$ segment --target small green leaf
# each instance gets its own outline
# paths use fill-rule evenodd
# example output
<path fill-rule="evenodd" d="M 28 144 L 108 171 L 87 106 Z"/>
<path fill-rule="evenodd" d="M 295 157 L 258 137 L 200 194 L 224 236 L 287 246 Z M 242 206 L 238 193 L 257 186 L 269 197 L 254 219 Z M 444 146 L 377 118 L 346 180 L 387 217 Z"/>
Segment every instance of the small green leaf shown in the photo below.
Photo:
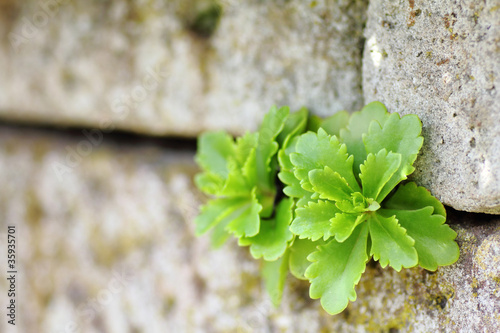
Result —
<path fill-rule="evenodd" d="M 295 147 L 296 152 L 289 155 L 295 169 L 295 175 L 301 181 L 301 185 L 308 191 L 313 191 L 312 186 L 309 181 L 308 174 L 311 170 L 322 169 L 326 166 L 339 173 L 347 182 L 349 186 L 356 191 L 360 190 L 359 185 L 354 177 L 352 165 L 353 161 L 353 157 L 348 155 L 346 146 L 341 144 L 335 136 L 329 136 L 321 127 L 317 133 L 308 132 L 300 136 Z"/>
<path fill-rule="evenodd" d="M 290 197 L 294 198 L 298 198 L 297 207 L 302 207 L 306 205 L 311 201 L 316 201 L 311 198 L 314 193 L 305 190 L 301 187 L 300 182 L 291 171 L 281 171 L 278 175 L 279 179 L 286 185 L 283 190 L 283 193 Z"/>
<path fill-rule="evenodd" d="M 232 161 L 228 164 L 229 173 L 226 180 L 224 186 L 218 195 L 225 196 L 233 196 L 231 197 L 239 196 L 248 197 L 250 192 L 252 191 L 253 183 L 252 185 L 247 182 L 246 177 L 243 176 L 242 169 L 237 166 L 236 162 Z"/>
<path fill-rule="evenodd" d="M 224 219 L 234 213 L 240 207 L 246 203 L 248 199 L 236 197 L 237 198 L 220 198 L 211 200 L 206 204 L 202 206 L 200 210 L 200 214 L 195 218 L 196 230 L 196 235 L 199 236 L 203 234 L 212 228 L 219 223 Z"/>
<path fill-rule="evenodd" d="M 415 242 L 412 238 L 407 235 L 407 231 L 398 224 L 398 220 L 393 216 L 386 218 L 376 213 L 371 213 L 368 218 L 369 227 L 372 244 L 370 252 L 374 259 L 378 260 L 383 268 L 389 265 L 399 272 L 402 266 L 406 268 L 418 265 L 418 257 L 417 252 L 414 246 Z"/>
<path fill-rule="evenodd" d="M 346 111 L 340 111 L 329 117 L 324 119 L 319 126 L 322 128 L 330 135 L 334 135 L 339 137 L 341 129 L 346 128 L 349 122 L 350 114 Z"/>
<path fill-rule="evenodd" d="M 253 191 L 251 197 L 245 197 L 219 198 L 210 201 L 202 207 L 199 215 L 195 218 L 196 232 L 198 236 L 215 227 L 218 229 L 216 238 L 223 236 L 222 244 L 226 239 L 222 229 L 235 234 L 236 236 L 241 237 L 246 235 L 253 236 L 259 232 L 260 222 L 259 212 L 262 206 L 257 201 Z"/>
<path fill-rule="evenodd" d="M 401 118 L 397 113 L 393 113 L 382 126 L 375 122 L 370 125 L 368 134 L 363 137 L 364 144 L 368 153 L 377 153 L 384 148 L 391 152 L 401 154 L 401 163 L 398 170 L 385 185 L 379 195 L 379 202 L 385 198 L 399 182 L 406 179 L 408 175 L 414 171 L 414 167 L 412 166 L 423 143 L 423 137 L 420 136 L 422 125 L 417 115 L 407 115 Z"/>
<path fill-rule="evenodd" d="M 431 194 L 430 191 L 423 187 L 416 185 L 413 181 L 399 186 L 396 192 L 384 201 L 383 208 L 395 210 L 417 210 L 429 206 L 434 207 L 434 214 L 438 214 L 446 218 L 446 211 L 442 203 Z"/>
<path fill-rule="evenodd" d="M 307 258 L 311 253 L 317 251 L 317 246 L 326 244 L 323 240 L 312 241 L 308 239 L 300 239 L 296 238 L 290 248 L 290 254 L 289 261 L 290 271 L 297 279 L 307 280 L 304 274 L 306 270 L 310 265 L 312 263 L 308 261 Z"/>
<path fill-rule="evenodd" d="M 371 122 L 373 121 L 381 125 L 383 125 L 389 116 L 386 108 L 381 102 L 372 102 L 365 106 L 361 111 L 355 112 L 350 117 L 348 126 L 340 131 L 340 140 L 347 145 L 347 151 L 349 154 L 354 156 L 354 163 L 353 165 L 356 177 L 360 172 L 360 165 L 365 161 L 367 154 L 363 141 L 363 134 L 367 133 Z"/>
<path fill-rule="evenodd" d="M 308 258 L 312 263 L 306 270 L 305 275 L 311 282 L 310 293 L 310 297 L 314 299 L 321 298 L 321 303 L 324 309 L 330 314 L 337 314 L 344 310 L 347 306 L 349 301 L 355 301 L 356 297 L 355 286 L 359 281 L 362 274 L 365 270 L 368 259 L 367 251 L 368 229 L 366 224 L 361 224 L 356 228 L 348 239 L 342 243 L 332 240 L 325 245 L 318 247 L 318 251 L 312 253 Z"/>
<path fill-rule="evenodd" d="M 260 231 L 256 236 L 248 238 L 240 238 L 239 245 L 246 246 L 250 245 L 250 251 L 253 257 L 257 259 L 262 257 L 268 261 L 273 261 L 282 256 L 287 248 L 288 244 L 292 239 L 294 235 L 289 231 L 289 226 L 291 222 L 293 213 L 292 214 L 293 200 L 291 199 L 283 199 L 278 205 L 276 209 L 276 214 L 275 218 L 268 220 L 262 220 L 260 226 Z"/>
<path fill-rule="evenodd" d="M 277 138 L 278 143 L 279 143 L 281 148 L 285 148 L 289 145 L 291 140 L 296 136 L 304 132 L 306 128 L 307 124 L 308 116 L 308 111 L 306 108 L 302 108 L 298 111 L 290 114 L 285 122 L 283 130 L 280 133 Z"/>
<path fill-rule="evenodd" d="M 292 223 L 290 230 L 301 238 L 308 238 L 315 241 L 323 237 L 325 240 L 332 236 L 330 232 L 331 226 L 331 220 L 339 211 L 332 202 L 319 200 L 317 203 L 313 202 L 309 202 L 308 206 L 301 208 L 297 208 L 295 212 L 296 216 Z"/>
<path fill-rule="evenodd" d="M 379 209 L 380 205 L 373 199 L 369 198 L 365 198 L 362 194 L 358 192 L 351 193 L 351 200 L 345 200 L 339 201 L 335 203 L 336 207 L 345 213 L 352 214 L 357 214 L 369 211 L 375 211 Z"/>
<path fill-rule="evenodd" d="M 284 149 L 280 150 L 279 150 L 277 155 L 278 157 L 279 165 L 282 171 L 291 171 L 293 168 L 293 164 L 292 164 L 289 156 Z"/>
<path fill-rule="evenodd" d="M 224 132 L 208 132 L 210 133 L 205 133 L 199 137 L 197 154 L 195 158 L 198 164 L 205 170 L 226 178 L 229 171 L 227 164 L 230 157 L 234 156 L 235 150 L 235 145 L 231 136 Z"/>
<path fill-rule="evenodd" d="M 260 216 L 264 218 L 268 217 L 272 214 L 274 207 L 274 200 L 276 195 L 276 191 L 274 188 L 270 188 L 266 189 L 261 187 L 256 187 L 256 195 L 257 201 L 261 204 L 262 208 L 260 212 Z M 256 169 L 256 149 L 252 149 L 242 170 L 244 178 L 248 181 L 245 182 L 251 186 L 258 186 L 257 175 L 255 171 Z M 241 177 L 241 173 L 235 172 L 235 177 Z M 246 193 L 250 192 L 250 190 L 247 190 Z M 274 171 L 277 168 L 273 168 Z M 243 178 L 241 181 L 243 182 Z"/>
<path fill-rule="evenodd" d="M 289 254 L 288 250 L 282 257 L 274 261 L 263 261 L 262 272 L 266 290 L 268 293 L 274 306 L 280 306 L 281 300 L 288 271 Z"/>
<path fill-rule="evenodd" d="M 231 234 L 225 230 L 227 223 L 219 223 L 213 228 L 210 239 L 212 248 L 216 249 L 219 248 L 230 238 Z"/>
<path fill-rule="evenodd" d="M 226 230 L 232 233 L 238 237 L 248 237 L 255 236 L 259 232 L 260 224 L 260 218 L 259 214 L 262 209 L 262 205 L 259 204 L 255 196 L 255 191 L 252 192 L 252 197 L 250 198 L 242 205 L 235 211 L 236 216 L 227 224 Z"/>
<path fill-rule="evenodd" d="M 287 106 L 282 107 L 278 109 L 275 105 L 270 110 L 264 117 L 262 121 L 261 125 L 259 129 L 259 144 L 266 144 L 274 140 L 283 129 L 290 112 Z"/>
<path fill-rule="evenodd" d="M 355 206 L 351 200 L 344 200 L 340 201 L 336 201 L 335 205 L 341 212 L 351 214 L 357 214 L 362 213 L 366 210 L 365 205 L 359 205 Z M 360 192 L 355 192 L 358 193 Z"/>
<path fill-rule="evenodd" d="M 331 219 L 331 226 L 330 233 L 335 235 L 335 239 L 339 242 L 344 242 L 352 233 L 355 228 L 366 219 L 366 214 L 357 214 L 337 213 L 334 218 Z"/>
<path fill-rule="evenodd" d="M 364 197 L 374 199 L 381 203 L 381 200 L 377 200 L 382 189 L 398 169 L 401 163 L 401 155 L 397 153 L 387 152 L 387 149 L 381 149 L 376 155 L 372 153 L 368 154 L 367 159 L 360 167 L 361 172 L 360 177 L 362 183 L 363 193 Z"/>
<path fill-rule="evenodd" d="M 204 172 L 196 175 L 195 178 L 195 183 L 198 188 L 203 192 L 207 194 L 216 195 L 221 191 L 225 183 L 225 179 L 219 175 L 215 174 L 211 172 Z"/>
<path fill-rule="evenodd" d="M 260 128 L 256 153 L 256 178 L 258 182 L 258 187 L 265 191 L 274 190 L 274 174 L 271 170 L 270 164 L 273 156 L 277 153 L 279 145 L 275 140 L 278 135 L 282 130 L 289 113 L 289 107 L 276 108 L 274 105 L 269 112 L 265 115 Z"/>
<path fill-rule="evenodd" d="M 247 180 L 248 184 L 255 186 L 257 185 L 257 176 L 255 171 L 256 169 L 256 150 L 255 148 L 250 150 L 247 156 L 247 158 L 242 168 L 242 172 L 244 176 Z"/>
<path fill-rule="evenodd" d="M 452 264 L 458 260 L 459 254 L 459 248 L 457 244 L 454 240 L 456 237 L 456 232 L 451 229 L 448 225 L 444 224 L 446 220 L 444 216 L 437 214 L 433 214 L 434 209 L 431 205 L 417 210 L 391 210 L 383 209 L 379 212 L 384 215 L 396 215 L 400 223 L 407 231 L 408 235 L 414 239 L 420 266 L 428 270 L 435 271 L 438 266 L 443 266 Z"/>
<path fill-rule="evenodd" d="M 348 185 L 346 180 L 337 173 L 327 166 L 324 167 L 326 168 L 322 169 L 311 170 L 308 175 L 310 182 L 313 186 L 313 190 L 319 194 L 320 199 L 326 199 L 336 201 L 349 200 L 353 191 Z"/>
<path fill-rule="evenodd" d="M 242 167 L 245 165 L 248 158 L 252 151 L 257 147 L 258 139 L 258 133 L 250 133 L 246 132 L 244 136 L 237 138 L 236 142 L 235 155 L 236 160 L 239 166 Z"/>
<path fill-rule="evenodd" d="M 306 131 L 317 132 L 320 127 L 321 127 L 321 123 L 323 122 L 323 118 L 320 117 L 315 115 L 311 115 L 309 118 L 307 125 Z"/>
<path fill-rule="evenodd" d="M 287 146 L 283 149 L 281 149 L 278 153 L 278 159 L 281 170 L 289 171 L 293 170 L 294 166 L 291 161 L 290 158 L 290 154 L 294 152 L 295 152 L 295 147 L 298 140 L 300 136 L 295 136 L 289 141 Z"/>

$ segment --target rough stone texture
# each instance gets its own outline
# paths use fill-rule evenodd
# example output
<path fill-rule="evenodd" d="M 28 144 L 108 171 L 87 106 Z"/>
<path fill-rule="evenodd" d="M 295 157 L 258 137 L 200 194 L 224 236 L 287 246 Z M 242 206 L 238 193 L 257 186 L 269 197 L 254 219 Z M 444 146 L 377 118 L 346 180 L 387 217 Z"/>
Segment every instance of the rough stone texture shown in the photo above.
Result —
<path fill-rule="evenodd" d="M 16 225 L 18 246 L 18 320 L 15 332 L 312 332 L 500 332 L 500 220 L 497 216 L 450 212 L 449 219 L 457 233 L 462 255 L 456 264 L 431 273 L 415 268 L 399 272 L 370 263 L 357 288 L 358 300 L 339 316 L 328 316 L 320 307 L 319 302 L 309 300 L 306 284 L 289 277 L 282 306 L 275 310 L 262 290 L 257 262 L 249 258 L 248 251 L 231 242 L 219 250 L 211 250 L 205 237 L 193 237 L 193 218 L 202 199 L 192 185 L 192 176 L 196 169 L 192 161 L 192 153 L 173 152 L 160 141 L 120 145 L 109 136 L 80 159 L 68 156 L 69 151 L 83 152 L 87 139 L 78 132 L 71 135 L 54 135 L 46 132 L 1 127 L 0 135 L 0 257 L 5 258 L 6 225 Z M 2 313 L 0 332 L 13 332 Z M 72 165 L 63 175 L 54 170 L 55 165 Z M 5 300 L 6 279 L 0 279 L 0 293 Z"/>
<path fill-rule="evenodd" d="M 296 107 L 306 106 L 318 114 L 331 114 L 342 109 L 354 110 L 362 106 L 361 79 L 361 59 L 362 31 L 367 0 L 280 1 L 266 2 L 255 0 L 221 0 L 222 7 L 219 26 L 212 35 L 197 22 L 216 2 L 208 0 L 142 1 L 60 1 L 44 10 L 41 1 L 0 0 L 0 69 L 3 79 L 0 84 L 0 118 L 73 126 L 103 127 L 110 122 L 122 129 L 151 134 L 193 136 L 207 129 L 226 129 L 236 133 L 256 127 L 265 112 L 274 104 Z"/>
<path fill-rule="evenodd" d="M 209 119 L 209 123 L 215 127 L 219 121 L 226 127 L 241 123 L 240 128 L 245 129 L 248 121 L 254 125 L 256 111 L 259 119 L 267 110 L 269 105 L 290 105 L 292 110 L 305 106 L 317 114 L 325 116 L 340 110 L 356 110 L 363 105 L 361 89 L 361 69 L 362 29 L 365 19 L 367 2 L 362 0 L 310 1 L 228 1 L 226 3 L 226 14 L 222 16 L 219 29 L 213 38 L 213 58 L 207 64 L 207 71 L 209 78 L 208 109 L 230 110 L 223 119 Z"/>
<path fill-rule="evenodd" d="M 423 120 L 425 141 L 423 152 L 416 165 L 417 170 L 413 178 L 420 184 L 425 186 L 444 203 L 460 210 L 500 214 L 500 96 L 498 89 L 500 82 L 500 7 L 498 1 L 454 1 L 399 1 L 375 0 L 370 2 L 367 25 L 365 32 L 366 41 L 363 64 L 363 88 L 366 103 L 377 99 L 386 104 L 389 110 L 402 114 L 415 113 Z"/>

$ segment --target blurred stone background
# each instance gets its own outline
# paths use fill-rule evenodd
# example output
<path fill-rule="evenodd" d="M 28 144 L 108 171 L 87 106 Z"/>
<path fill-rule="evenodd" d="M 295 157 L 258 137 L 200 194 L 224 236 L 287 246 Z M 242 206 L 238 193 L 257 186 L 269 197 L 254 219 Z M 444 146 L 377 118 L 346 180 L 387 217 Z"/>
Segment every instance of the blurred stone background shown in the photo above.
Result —
<path fill-rule="evenodd" d="M 500 330 L 500 217 L 500 176 L 500 22 L 500 3 L 496 0 L 443 1 L 439 2 L 374 0 L 298 1 L 219 0 L 125 1 L 0 0 L 0 243 L 0 255 L 6 267 L 6 226 L 15 224 L 18 238 L 18 322 L 14 329 L 2 315 L 0 332 L 496 332 Z M 325 116 L 343 110 L 355 111 L 371 100 L 381 100 L 393 112 L 418 114 L 423 122 L 425 144 L 413 178 L 449 206 L 449 223 L 457 232 L 462 255 L 457 263 L 432 273 L 417 268 L 398 272 L 371 263 L 357 288 L 359 299 L 334 318 L 308 297 L 307 284 L 289 278 L 282 305 L 274 309 L 262 288 L 258 263 L 250 258 L 246 250 L 231 242 L 218 251 L 211 250 L 205 238 L 194 238 L 192 221 L 203 198 L 193 186 L 195 137 L 205 130 L 224 129 L 236 135 L 255 128 L 271 105 L 307 106 L 314 114 Z M 6 300 L 7 280 L 0 279 L 1 299 Z"/>

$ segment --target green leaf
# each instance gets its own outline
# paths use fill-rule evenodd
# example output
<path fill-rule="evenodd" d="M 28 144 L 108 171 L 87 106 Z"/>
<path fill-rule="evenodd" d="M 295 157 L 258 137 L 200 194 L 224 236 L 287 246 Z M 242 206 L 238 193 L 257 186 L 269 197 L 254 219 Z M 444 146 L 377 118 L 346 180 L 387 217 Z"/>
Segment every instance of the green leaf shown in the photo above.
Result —
<path fill-rule="evenodd" d="M 357 214 L 337 213 L 334 218 L 331 219 L 331 224 L 330 233 L 335 235 L 335 239 L 339 242 L 344 242 L 352 233 L 355 228 L 366 219 L 366 214 Z"/>
<path fill-rule="evenodd" d="M 308 116 L 308 110 L 303 107 L 298 111 L 290 114 L 286 120 L 284 127 L 280 133 L 277 138 L 278 144 L 279 142 L 280 147 L 285 148 L 289 145 L 292 139 L 296 136 L 304 132 L 306 128 L 307 124 Z"/>
<path fill-rule="evenodd" d="M 340 130 L 340 140 L 347 145 L 347 151 L 349 154 L 354 156 L 354 172 L 356 176 L 360 173 L 360 165 L 365 161 L 367 154 L 363 141 L 363 134 L 367 133 L 371 122 L 374 121 L 379 124 L 383 125 L 389 116 L 386 108 L 381 102 L 372 102 L 365 106 L 361 111 L 355 112 L 350 116 L 348 127 Z"/>
<path fill-rule="evenodd" d="M 431 194 L 430 191 L 423 187 L 416 185 L 413 181 L 399 186 L 396 192 L 384 201 L 383 208 L 395 210 L 417 210 L 429 206 L 434 207 L 434 214 L 438 214 L 446 218 L 446 211 L 442 203 Z"/>
<path fill-rule="evenodd" d="M 289 197 L 296 198 L 298 199 L 297 203 L 297 207 L 302 207 L 306 205 L 311 201 L 314 200 L 310 197 L 315 193 L 304 190 L 301 186 L 300 182 L 291 171 L 281 171 L 278 175 L 279 179 L 286 185 L 283 190 L 283 193 Z"/>
<path fill-rule="evenodd" d="M 212 231 L 211 236 L 211 240 L 210 238 L 212 248 L 216 249 L 219 248 L 230 238 L 231 234 L 225 230 L 227 223 L 220 223 L 215 226 Z"/>
<path fill-rule="evenodd" d="M 225 179 L 219 175 L 215 174 L 211 172 L 205 172 L 199 173 L 195 176 L 195 183 L 198 188 L 203 192 L 207 194 L 216 195 L 221 191 L 225 183 Z"/>
<path fill-rule="evenodd" d="M 387 152 L 387 149 L 381 149 L 376 155 L 372 153 L 369 154 L 364 164 L 360 166 L 361 173 L 360 178 L 362 183 L 363 193 L 364 197 L 374 199 L 380 202 L 382 201 L 378 199 L 380 193 L 385 185 L 391 178 L 398 169 L 401 163 L 401 155 L 397 153 Z"/>
<path fill-rule="evenodd" d="M 349 122 L 350 114 L 346 111 L 340 111 L 329 117 L 324 119 L 319 126 L 322 128 L 330 135 L 334 135 L 339 137 L 341 129 L 346 128 Z"/>
<path fill-rule="evenodd" d="M 422 125 L 417 115 L 407 115 L 401 118 L 397 113 L 393 113 L 382 126 L 375 122 L 370 125 L 368 134 L 363 137 L 364 144 L 368 153 L 377 153 L 384 148 L 391 152 L 401 154 L 401 163 L 398 170 L 385 185 L 379 195 L 379 202 L 385 198 L 399 182 L 407 178 L 406 176 L 410 174 L 414 171 L 414 167 L 412 166 L 423 143 L 423 137 L 420 136 Z"/>
<path fill-rule="evenodd" d="M 282 257 L 274 261 L 263 261 L 262 272 L 266 290 L 268 293 L 274 306 L 278 306 L 280 305 L 288 270 L 289 255 L 287 251 Z"/>
<path fill-rule="evenodd" d="M 260 224 L 260 218 L 259 214 L 262 209 L 262 205 L 259 204 L 255 196 L 255 191 L 253 191 L 252 196 L 244 202 L 244 204 L 240 205 L 234 213 L 234 217 L 227 225 L 226 230 L 232 233 L 238 237 L 248 237 L 255 236 L 259 232 Z"/>
<path fill-rule="evenodd" d="M 256 153 L 256 178 L 258 182 L 258 186 L 265 191 L 270 190 L 274 190 L 274 173 L 272 173 L 270 165 L 272 157 L 277 153 L 279 145 L 275 140 L 278 135 L 282 130 L 289 113 L 289 107 L 283 107 L 278 109 L 274 106 L 264 117 L 259 132 L 258 143 Z"/>
<path fill-rule="evenodd" d="M 198 164 L 205 170 L 220 176 L 221 177 L 226 178 L 229 172 L 227 164 L 230 157 L 234 156 L 235 150 L 235 145 L 231 136 L 224 132 L 208 132 L 210 133 L 205 133 L 198 138 L 198 150 L 195 158 Z"/>
<path fill-rule="evenodd" d="M 357 214 L 362 213 L 368 211 L 375 211 L 379 209 L 380 205 L 374 200 L 370 198 L 365 198 L 362 194 L 358 192 L 351 193 L 351 200 L 347 200 L 337 201 L 335 204 L 338 209 L 345 213 L 353 214 Z"/>
<path fill-rule="evenodd" d="M 367 251 L 368 229 L 366 224 L 361 224 L 355 229 L 350 237 L 342 243 L 332 240 L 323 246 L 318 246 L 318 251 L 312 253 L 308 258 L 312 263 L 306 270 L 305 275 L 311 282 L 310 295 L 313 299 L 321 298 L 321 304 L 326 311 L 331 314 L 337 314 L 344 310 L 347 306 L 349 301 L 355 301 L 356 297 L 355 286 L 359 281 L 362 274 L 365 270 L 368 259 Z"/>
<path fill-rule="evenodd" d="M 435 271 L 438 266 L 450 265 L 457 261 L 459 256 L 459 248 L 457 244 L 454 240 L 458 234 L 445 224 L 445 218 L 437 214 L 432 214 L 433 207 L 427 207 L 416 211 L 392 210 L 383 210 L 382 214 L 395 214 L 403 227 L 407 229 L 408 235 L 412 237 L 415 241 L 415 245 L 419 258 L 419 265 L 428 270 Z"/>
<path fill-rule="evenodd" d="M 200 214 L 195 218 L 196 230 L 196 235 L 199 236 L 203 234 L 212 228 L 223 220 L 227 217 L 234 217 L 233 213 L 238 210 L 238 208 L 245 204 L 249 200 L 246 198 L 240 198 L 220 198 L 211 200 L 206 204 L 202 206 L 200 210 Z"/>
<path fill-rule="evenodd" d="M 308 206 L 301 208 L 297 208 L 295 212 L 296 216 L 291 225 L 290 230 L 301 238 L 308 238 L 314 241 L 323 237 L 325 240 L 332 236 L 330 229 L 331 229 L 331 220 L 339 211 L 332 202 L 319 200 L 317 203 L 313 202 L 309 202 Z"/>
<path fill-rule="evenodd" d="M 383 268 L 389 265 L 399 272 L 402 266 L 406 268 L 416 266 L 418 262 L 418 257 L 417 252 L 414 246 L 415 242 L 412 238 L 407 235 L 407 230 L 400 226 L 397 219 L 393 216 L 387 218 L 375 213 L 371 213 L 368 218 L 369 227 L 372 244 L 370 254 L 373 255 L 375 260 L 378 260 Z"/>
<path fill-rule="evenodd" d="M 258 141 L 258 133 L 250 133 L 246 132 L 244 136 L 237 138 L 236 142 L 235 155 L 236 160 L 239 166 L 242 167 L 247 164 L 247 160 L 250 154 L 256 149 Z"/>
<path fill-rule="evenodd" d="M 250 245 L 250 251 L 253 257 L 257 259 L 262 257 L 268 261 L 273 261 L 282 256 L 287 248 L 289 242 L 292 240 L 293 236 L 289 229 L 292 218 L 293 199 L 283 199 L 278 205 L 276 209 L 276 214 L 275 218 L 268 220 L 262 220 L 259 233 L 256 236 L 249 238 L 242 237 L 239 241 L 239 245 L 246 246 Z"/>
<path fill-rule="evenodd" d="M 252 191 L 251 196 L 246 197 L 219 198 L 210 201 L 202 207 L 199 215 L 195 218 L 196 230 L 196 234 L 200 235 L 214 227 L 218 224 L 222 224 L 226 230 L 234 234 L 239 237 L 246 236 L 254 236 L 259 232 L 260 220 L 259 213 L 262 207 L 256 200 L 254 191 Z"/>
<path fill-rule="evenodd" d="M 335 205 L 341 212 L 351 214 L 356 214 L 363 213 L 366 209 L 365 205 L 354 205 L 352 201 L 350 200 L 344 200 L 340 201 L 336 201 Z M 360 192 L 355 192 L 358 193 Z"/>
<path fill-rule="evenodd" d="M 317 246 L 326 244 L 323 240 L 312 241 L 308 239 L 300 239 L 296 238 L 293 243 L 289 250 L 290 254 L 289 259 L 289 263 L 290 271 L 297 279 L 307 280 L 304 274 L 306 270 L 310 265 L 312 263 L 308 261 L 307 258 L 311 253 L 317 251 Z"/>
<path fill-rule="evenodd" d="M 326 199 L 336 201 L 349 200 L 353 191 L 348 185 L 346 180 L 337 173 L 327 166 L 325 168 L 320 170 L 321 169 L 311 170 L 308 176 L 311 183 L 315 192 L 319 193 L 320 199 Z"/>
<path fill-rule="evenodd" d="M 255 149 L 251 149 L 244 164 L 242 168 L 242 172 L 248 183 L 254 186 L 257 186 L 257 176 L 255 171 L 256 169 L 256 149 L 254 148 Z"/>
<path fill-rule="evenodd" d="M 252 191 L 252 197 L 247 197 L 219 198 L 210 201 L 202 207 L 199 215 L 195 218 L 196 230 L 196 235 L 200 235 L 215 227 L 220 225 L 218 233 L 219 235 L 223 234 L 220 229 L 223 229 L 232 233 L 239 237 L 247 235 L 252 237 L 259 232 L 260 222 L 259 212 L 262 206 L 257 201 Z"/>
<path fill-rule="evenodd" d="M 295 146 L 296 152 L 289 155 L 295 169 L 295 175 L 301 182 L 302 187 L 309 191 L 313 191 L 312 186 L 309 181 L 308 174 L 311 170 L 322 169 L 327 166 L 338 173 L 345 179 L 350 187 L 356 191 L 360 190 L 359 185 L 354 177 L 352 165 L 353 161 L 353 157 L 348 155 L 346 145 L 341 145 L 336 136 L 329 136 L 324 130 L 320 128 L 317 133 L 308 132 L 300 136 Z"/>
<path fill-rule="evenodd" d="M 321 123 L 323 122 L 323 118 L 320 117 L 315 115 L 311 115 L 308 120 L 307 126 L 306 130 L 309 131 L 313 132 L 317 132 L 320 127 L 321 127 Z"/>
<path fill-rule="evenodd" d="M 293 168 L 293 164 L 292 164 L 289 156 L 284 149 L 278 151 L 278 157 L 279 165 L 282 171 L 291 171 Z"/>
<path fill-rule="evenodd" d="M 280 168 L 285 171 L 289 171 L 293 170 L 294 166 L 291 161 L 289 155 L 294 152 L 295 152 L 295 147 L 298 140 L 300 136 L 295 136 L 289 141 L 287 146 L 283 149 L 280 149 L 278 153 L 278 159 Z"/>
<path fill-rule="evenodd" d="M 256 171 L 257 169 L 256 153 L 256 149 L 252 149 L 243 167 L 242 172 L 243 178 L 239 172 L 235 172 L 235 177 L 241 177 L 241 182 L 245 179 L 247 180 L 246 183 L 252 186 L 257 186 L 256 191 L 256 195 L 257 201 L 261 204 L 262 208 L 260 212 L 261 217 L 268 217 L 272 214 L 274 207 L 274 201 L 276 193 L 276 189 L 258 187 L 258 183 Z M 246 192 L 249 193 L 248 189 Z M 272 169 L 275 170 L 276 168 Z"/>
<path fill-rule="evenodd" d="M 266 143 L 273 141 L 283 129 L 285 125 L 285 122 L 290 114 L 289 107 L 285 106 L 278 109 L 275 105 L 270 110 L 264 117 L 262 121 L 261 125 L 259 129 L 259 140 L 259 144 Z"/>
<path fill-rule="evenodd" d="M 253 185 L 251 185 L 247 182 L 246 177 L 243 176 L 242 169 L 234 161 L 230 161 L 228 164 L 229 173 L 226 180 L 224 186 L 218 195 L 225 196 L 238 196 L 249 197 L 249 193 L 252 191 Z"/>

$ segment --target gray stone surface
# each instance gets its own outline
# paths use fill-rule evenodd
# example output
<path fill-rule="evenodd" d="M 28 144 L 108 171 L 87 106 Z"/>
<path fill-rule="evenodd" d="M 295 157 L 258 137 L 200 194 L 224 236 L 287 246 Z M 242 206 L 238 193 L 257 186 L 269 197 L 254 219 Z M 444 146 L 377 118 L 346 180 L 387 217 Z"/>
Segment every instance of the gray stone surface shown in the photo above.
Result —
<path fill-rule="evenodd" d="M 403 114 L 416 113 L 423 120 L 425 141 L 422 155 L 417 161 L 417 170 L 413 177 L 418 183 L 426 187 L 444 203 L 460 210 L 500 214 L 500 96 L 498 89 L 500 85 L 500 5 L 498 1 L 453 1 L 399 1 L 375 0 L 370 2 L 367 25 L 365 32 L 366 42 L 363 63 L 363 89 L 366 103 L 377 99 L 386 104 L 389 110 Z"/>
<path fill-rule="evenodd" d="M 457 263 L 432 273 L 416 268 L 398 272 L 370 263 L 357 288 L 359 298 L 340 315 L 330 316 L 321 309 L 319 302 L 308 299 L 308 285 L 290 277 L 287 283 L 283 303 L 278 309 L 273 308 L 261 285 L 258 263 L 250 258 L 247 250 L 231 242 L 219 250 L 210 250 L 207 237 L 195 238 L 192 221 L 203 198 L 193 187 L 192 176 L 196 172 L 191 153 L 176 152 L 150 141 L 134 144 L 105 135 L 101 144 L 96 136 L 93 144 L 81 133 L 53 135 L 49 132 L 0 127 L 0 258 L 6 258 L 6 225 L 16 225 L 18 246 L 18 322 L 14 330 L 7 324 L 2 309 L 1 332 L 259 332 L 496 332 L 500 331 L 500 221 L 497 216 L 450 212 L 449 222 L 458 233 L 461 256 Z M 0 279 L 0 295 L 5 299 L 6 279 Z"/>
<path fill-rule="evenodd" d="M 265 112 L 274 104 L 287 104 L 294 108 L 306 106 L 319 115 L 331 114 L 342 109 L 352 110 L 362 106 L 361 78 L 361 56 L 362 31 L 367 0 L 313 1 L 294 1 L 221 0 L 222 7 L 219 26 L 210 37 L 200 19 L 217 2 L 208 0 L 142 1 L 26 1 L 2 0 L 0 16 L 0 71 L 3 79 L 0 83 L 0 118 L 61 125 L 104 127 L 110 122 L 121 129 L 150 134 L 192 136 L 208 129 L 226 129 L 238 134 L 256 127 Z"/>

